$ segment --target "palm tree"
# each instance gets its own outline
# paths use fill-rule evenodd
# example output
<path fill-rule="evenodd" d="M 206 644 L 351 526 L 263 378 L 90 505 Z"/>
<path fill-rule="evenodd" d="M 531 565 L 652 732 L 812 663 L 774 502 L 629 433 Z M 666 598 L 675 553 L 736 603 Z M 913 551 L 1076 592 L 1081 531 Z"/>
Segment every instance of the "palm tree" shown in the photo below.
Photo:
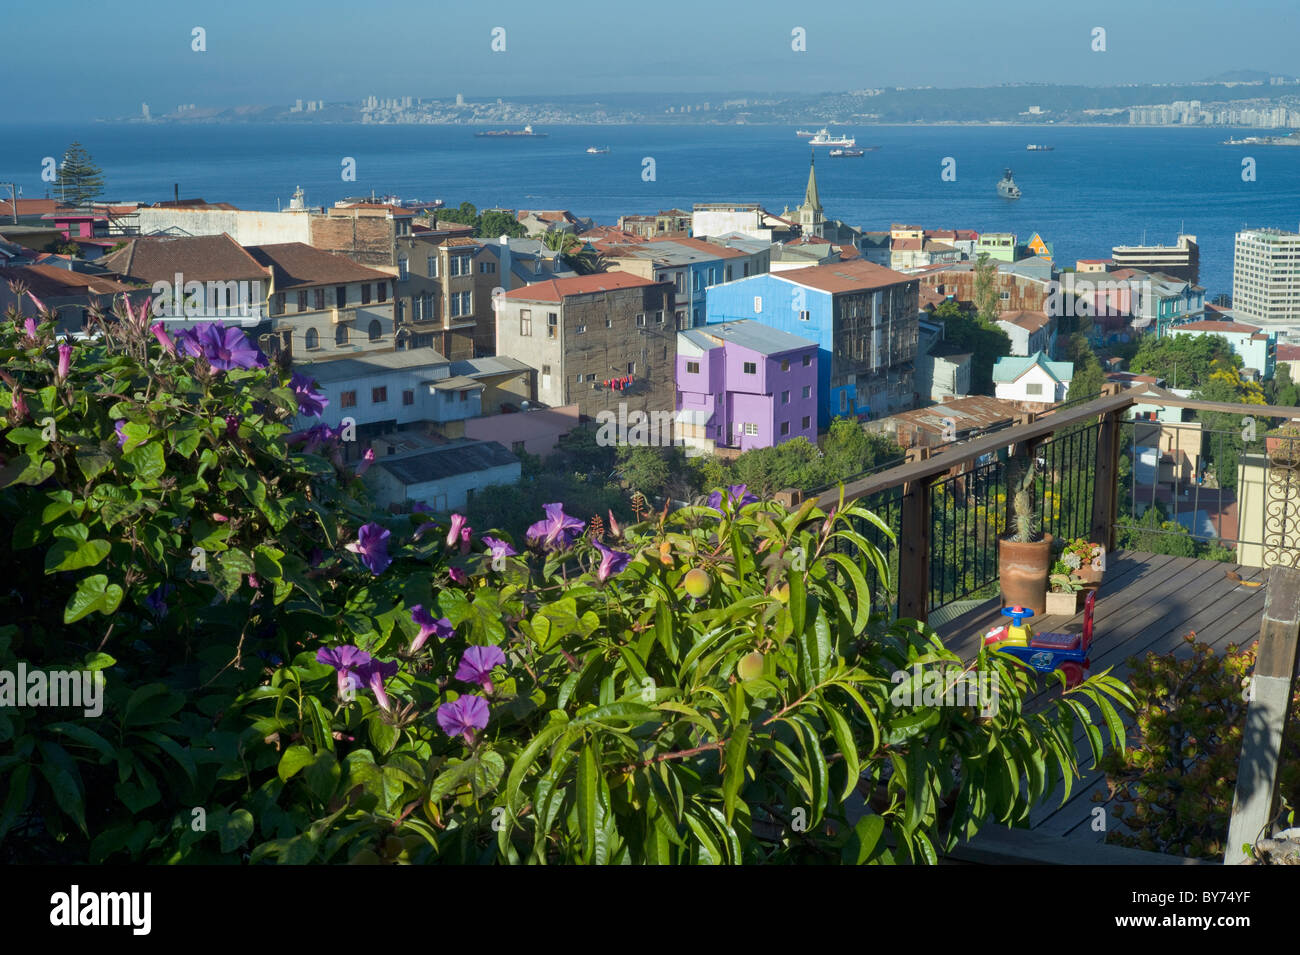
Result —
<path fill-rule="evenodd" d="M 591 274 L 600 270 L 601 262 L 597 251 L 572 233 L 557 230 L 544 233 L 541 238 L 543 248 L 557 252 L 569 267 L 580 274 Z"/>

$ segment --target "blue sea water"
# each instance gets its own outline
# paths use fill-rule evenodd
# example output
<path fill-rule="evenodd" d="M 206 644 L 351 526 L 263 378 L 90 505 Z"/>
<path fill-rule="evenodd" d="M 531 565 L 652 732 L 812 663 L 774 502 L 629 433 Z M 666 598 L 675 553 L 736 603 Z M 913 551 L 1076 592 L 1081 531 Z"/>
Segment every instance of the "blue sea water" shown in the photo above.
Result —
<path fill-rule="evenodd" d="M 465 126 L 103 124 L 0 127 L 0 181 L 16 181 L 26 197 L 44 196 L 49 186 L 40 179 L 42 157 L 60 155 L 72 139 L 81 140 L 104 171 L 109 199 L 152 201 L 170 199 L 176 182 L 182 196 L 230 202 L 241 208 L 276 209 L 301 184 L 312 205 L 329 205 L 343 196 L 375 192 L 488 207 L 565 209 L 611 225 L 619 215 L 712 201 L 758 201 L 776 213 L 803 200 L 811 148 L 788 127 L 728 126 L 551 126 L 545 139 L 482 139 Z M 1062 266 L 1081 258 L 1106 258 L 1114 244 L 1173 242 L 1180 229 L 1198 236 L 1202 254 L 1201 281 L 1211 296 L 1231 291 L 1233 234 L 1245 225 L 1295 229 L 1300 222 L 1300 148 L 1220 145 L 1228 130 L 1112 127 L 909 127 L 848 127 L 861 144 L 882 147 L 859 158 L 834 159 L 817 150 L 818 187 L 826 215 L 866 229 L 886 229 L 893 223 L 1043 235 Z M 997 198 L 994 186 L 1006 166 L 1013 169 L 1023 197 L 1015 202 Z M 356 159 L 356 182 L 341 180 L 344 156 Z M 956 182 L 940 180 L 944 157 L 956 160 Z M 1256 159 L 1256 181 L 1242 181 L 1242 160 Z M 1051 144 L 1052 152 L 1026 152 L 1029 142 Z M 589 145 L 609 146 L 609 154 L 586 155 Z M 645 158 L 653 158 L 653 180 L 646 177 Z"/>

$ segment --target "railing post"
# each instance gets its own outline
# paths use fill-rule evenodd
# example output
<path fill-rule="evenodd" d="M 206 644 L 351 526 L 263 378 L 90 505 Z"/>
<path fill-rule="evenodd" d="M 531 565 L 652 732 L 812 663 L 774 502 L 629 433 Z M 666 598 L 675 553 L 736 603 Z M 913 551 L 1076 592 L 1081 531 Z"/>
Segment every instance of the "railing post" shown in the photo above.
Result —
<path fill-rule="evenodd" d="M 1224 864 L 1243 864 L 1247 858 L 1241 846 L 1252 845 L 1262 836 L 1272 835 L 1265 831 L 1272 820 L 1277 793 L 1279 759 L 1294 685 L 1300 629 L 1300 571 L 1275 565 L 1269 569 L 1266 598 L 1255 665 L 1248 698 L 1246 719 Z"/>
<path fill-rule="evenodd" d="M 899 617 L 924 620 L 928 614 L 930 590 L 930 561 L 932 526 L 930 508 L 933 477 L 903 483 L 900 513 L 899 556 Z M 907 450 L 907 462 L 927 460 L 930 456 L 929 447 L 918 447 Z"/>
<path fill-rule="evenodd" d="M 1117 516 L 1118 496 L 1118 468 L 1121 433 L 1122 411 L 1116 410 L 1100 416 L 1095 459 L 1093 508 L 1089 538 L 1094 543 L 1102 545 L 1109 554 L 1114 548 L 1114 527 Z M 1117 394 L 1121 387 L 1118 383 L 1109 383 L 1103 387 L 1103 395 Z"/>

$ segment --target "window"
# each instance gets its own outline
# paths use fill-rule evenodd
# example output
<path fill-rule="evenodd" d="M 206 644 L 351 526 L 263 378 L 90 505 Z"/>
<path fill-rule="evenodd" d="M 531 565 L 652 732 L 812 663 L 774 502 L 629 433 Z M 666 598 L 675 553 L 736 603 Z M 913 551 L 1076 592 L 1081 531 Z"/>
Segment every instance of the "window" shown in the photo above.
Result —
<path fill-rule="evenodd" d="M 758 432 L 758 425 L 755 423 L 745 423 L 744 428 L 744 434 L 748 436 L 757 436 Z"/>
<path fill-rule="evenodd" d="M 308 294 L 306 290 L 301 290 L 297 292 L 297 311 L 302 312 L 308 310 Z"/>
<path fill-rule="evenodd" d="M 743 365 L 743 370 L 744 374 L 756 374 L 757 370 L 757 365 L 753 362 L 745 362 Z"/>
<path fill-rule="evenodd" d="M 361 287 L 361 304 L 366 305 L 370 304 L 371 298 L 371 287 L 370 283 L 363 283 Z"/>
<path fill-rule="evenodd" d="M 436 254 L 427 256 L 427 272 L 429 277 L 433 278 L 437 278 L 439 274 L 438 269 L 438 256 Z"/>
<path fill-rule="evenodd" d="M 784 405 L 788 404 L 790 401 L 790 391 L 787 390 L 782 392 L 781 399 L 781 404 Z"/>
<path fill-rule="evenodd" d="M 453 255 L 450 259 L 450 275 L 454 277 L 468 275 L 472 274 L 470 255 Z"/>
<path fill-rule="evenodd" d="M 733 272 L 732 265 L 729 264 L 725 266 L 725 280 L 729 282 L 732 278 Z"/>
<path fill-rule="evenodd" d="M 686 361 L 686 372 L 689 374 L 698 374 L 700 370 L 700 365 L 698 361 Z"/>
<path fill-rule="evenodd" d="M 801 397 L 804 399 L 807 399 L 811 397 L 811 386 L 805 385 L 802 389 Z"/>
<path fill-rule="evenodd" d="M 395 323 L 400 325 L 403 321 L 404 317 L 404 305 L 403 301 L 399 299 L 395 299 L 394 304 L 394 309 Z"/>
<path fill-rule="evenodd" d="M 471 302 L 471 292 L 458 293 L 454 292 L 450 294 L 450 317 L 461 317 L 469 315 L 472 311 Z"/>
<path fill-rule="evenodd" d="M 586 325 L 580 325 L 575 328 L 575 334 L 581 335 L 586 333 Z"/>
<path fill-rule="evenodd" d="M 762 310 L 762 296 L 754 296 L 753 303 L 755 314 L 761 314 Z"/>
<path fill-rule="evenodd" d="M 276 294 L 274 298 L 274 312 L 277 314 L 284 314 L 286 307 L 286 294 L 281 292 Z"/>
<path fill-rule="evenodd" d="M 1026 383 L 1026 395 L 1037 395 L 1041 396 L 1043 392 L 1043 387 L 1041 383 Z"/>
<path fill-rule="evenodd" d="M 612 328 L 612 319 L 607 318 L 605 321 L 605 328 Z"/>
<path fill-rule="evenodd" d="M 810 367 L 811 363 L 811 354 L 806 354 L 802 356 L 802 367 Z"/>
<path fill-rule="evenodd" d="M 664 324 L 665 319 L 663 310 L 656 311 L 656 323 L 661 325 Z"/>
<path fill-rule="evenodd" d="M 377 320 L 373 320 L 369 323 L 368 330 L 368 335 L 369 341 L 374 342 L 379 341 L 381 337 L 382 331 L 381 323 Z"/>
<path fill-rule="evenodd" d="M 839 394 L 839 408 L 842 413 L 847 412 L 848 408 L 848 394 L 846 390 L 841 390 Z"/>
<path fill-rule="evenodd" d="M 521 309 L 519 314 L 520 316 L 520 329 L 519 333 L 521 337 L 531 337 L 532 333 L 531 309 Z"/>
<path fill-rule="evenodd" d="M 357 394 L 355 390 L 342 392 L 340 402 L 341 407 L 355 407 L 357 403 Z"/>
<path fill-rule="evenodd" d="M 346 286 L 338 286 L 336 289 L 336 307 L 341 308 L 346 307 L 347 297 L 347 291 Z"/>
<path fill-rule="evenodd" d="M 781 363 L 781 372 L 788 372 L 790 369 L 790 363 L 788 359 L 783 359 Z"/>
<path fill-rule="evenodd" d="M 403 390 L 402 402 L 404 406 L 412 406 L 415 402 L 415 394 L 414 390 Z"/>
<path fill-rule="evenodd" d="M 627 374 L 631 375 L 635 373 L 636 367 L 635 362 L 629 362 L 627 366 Z"/>
<path fill-rule="evenodd" d="M 409 273 L 407 256 L 399 256 L 398 260 L 399 276 L 400 281 L 408 278 Z"/>
<path fill-rule="evenodd" d="M 335 334 L 336 346 L 343 346 L 348 344 L 349 340 L 349 333 L 347 324 L 339 324 L 336 329 Z"/>
<path fill-rule="evenodd" d="M 325 307 L 325 290 L 322 288 L 317 288 L 313 290 L 313 305 L 316 310 L 323 310 Z"/>
<path fill-rule="evenodd" d="M 548 314 L 547 323 L 547 335 L 548 339 L 556 339 L 558 336 L 558 314 L 553 312 Z"/>
<path fill-rule="evenodd" d="M 636 325 L 639 327 L 645 327 L 646 319 L 644 313 L 638 313 L 636 317 Z"/>
<path fill-rule="evenodd" d="M 811 418 L 808 416 L 803 416 L 801 424 L 801 430 L 806 431 L 810 429 L 811 422 Z"/>
<path fill-rule="evenodd" d="M 497 269 L 496 263 L 491 261 L 481 261 L 479 267 L 480 274 L 495 274 Z"/>
<path fill-rule="evenodd" d="M 801 310 L 799 313 L 799 320 L 805 322 L 810 321 L 810 311 L 806 310 Z"/>
<path fill-rule="evenodd" d="M 782 436 L 787 436 L 790 432 L 790 427 L 789 422 L 782 422 L 780 426 L 779 434 Z"/>
<path fill-rule="evenodd" d="M 469 400 L 470 390 L 461 390 L 459 393 L 459 399 L 462 403 Z"/>
<path fill-rule="evenodd" d="M 998 294 L 1001 301 L 1008 301 L 1010 298 L 1010 291 L 1003 291 Z"/>
<path fill-rule="evenodd" d="M 746 262 L 742 264 L 742 277 L 748 277 L 750 274 L 750 264 Z"/>
<path fill-rule="evenodd" d="M 305 335 L 305 342 L 307 350 L 319 348 L 319 335 L 315 328 L 307 328 Z"/>
<path fill-rule="evenodd" d="M 387 283 L 380 281 L 377 286 L 377 298 L 378 302 L 383 303 L 387 301 L 388 294 Z"/>
<path fill-rule="evenodd" d="M 387 399 L 387 390 L 386 386 L 372 388 L 372 403 L 386 403 Z"/>

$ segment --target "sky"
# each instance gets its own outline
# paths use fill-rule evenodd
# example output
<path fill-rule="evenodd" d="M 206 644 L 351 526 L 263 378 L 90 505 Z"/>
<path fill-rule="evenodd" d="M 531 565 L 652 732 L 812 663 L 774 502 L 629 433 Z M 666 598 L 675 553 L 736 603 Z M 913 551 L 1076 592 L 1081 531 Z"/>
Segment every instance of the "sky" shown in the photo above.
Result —
<path fill-rule="evenodd" d="M 352 102 L 368 95 L 478 98 L 601 92 L 819 92 L 893 86 L 971 87 L 1023 81 L 1099 85 L 1197 80 L 1240 68 L 1300 75 L 1295 43 L 1300 7 L 1294 0 L 1095 0 L 1086 4 L 1007 4 L 953 0 L 887 3 L 882 0 L 827 0 L 809 5 L 770 0 L 493 0 L 204 0 L 61 1 L 7 5 L 0 19 L 6 78 L 0 122 L 62 121 L 137 115 L 143 101 L 162 114 L 185 102 L 203 107 L 290 103 L 297 98 Z M 1106 52 L 1092 50 L 1095 27 L 1105 28 Z M 504 28 L 505 51 L 492 51 L 493 29 Z M 205 30 L 206 51 L 192 50 L 195 27 Z M 794 29 L 804 30 L 806 50 L 791 49 Z"/>

